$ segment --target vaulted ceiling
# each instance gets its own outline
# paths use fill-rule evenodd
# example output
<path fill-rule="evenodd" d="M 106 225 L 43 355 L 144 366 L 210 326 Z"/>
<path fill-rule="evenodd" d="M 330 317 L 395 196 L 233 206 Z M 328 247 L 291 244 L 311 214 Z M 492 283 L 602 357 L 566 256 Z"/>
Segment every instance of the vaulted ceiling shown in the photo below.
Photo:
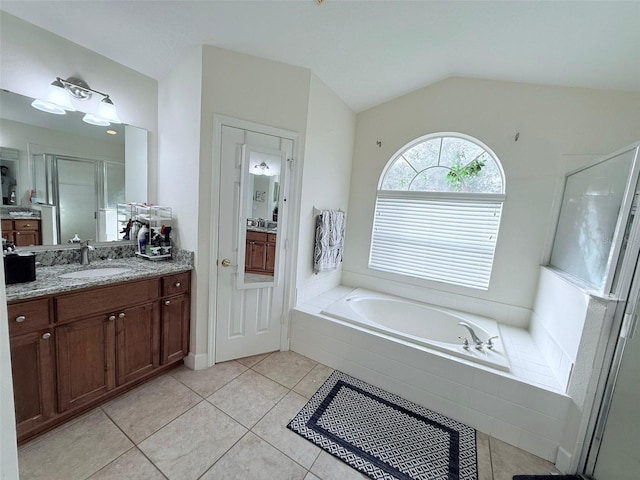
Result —
<path fill-rule="evenodd" d="M 454 75 L 553 85 L 572 86 L 640 92 L 640 1 L 387 1 L 301 0 L 279 1 L 156 1 L 152 0 L 32 1 L 1 0 L 0 9 L 81 45 L 115 61 L 161 81 L 186 52 L 198 45 L 208 44 L 309 68 L 355 111 L 360 111 L 421 87 Z"/>

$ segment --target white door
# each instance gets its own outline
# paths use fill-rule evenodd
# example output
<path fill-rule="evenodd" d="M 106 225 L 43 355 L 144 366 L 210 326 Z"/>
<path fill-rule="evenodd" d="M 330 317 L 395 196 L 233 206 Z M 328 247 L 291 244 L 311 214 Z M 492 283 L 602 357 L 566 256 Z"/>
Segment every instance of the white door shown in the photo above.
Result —
<path fill-rule="evenodd" d="M 285 283 L 285 251 L 288 227 L 287 223 L 289 182 L 288 160 L 292 158 L 294 139 L 230 126 L 222 125 L 220 148 L 220 185 L 217 269 L 215 346 L 215 361 L 219 362 L 277 350 L 281 348 L 281 323 L 283 319 Z"/>

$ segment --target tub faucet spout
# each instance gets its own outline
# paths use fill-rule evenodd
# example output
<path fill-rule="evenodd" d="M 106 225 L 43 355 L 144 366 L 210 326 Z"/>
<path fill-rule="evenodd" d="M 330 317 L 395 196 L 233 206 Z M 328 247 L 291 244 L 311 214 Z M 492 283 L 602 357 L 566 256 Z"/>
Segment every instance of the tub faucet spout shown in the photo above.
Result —
<path fill-rule="evenodd" d="M 459 322 L 458 325 L 466 328 L 471 336 L 474 342 L 477 349 L 481 349 L 483 347 L 484 343 L 477 335 L 470 325 L 465 322 Z"/>

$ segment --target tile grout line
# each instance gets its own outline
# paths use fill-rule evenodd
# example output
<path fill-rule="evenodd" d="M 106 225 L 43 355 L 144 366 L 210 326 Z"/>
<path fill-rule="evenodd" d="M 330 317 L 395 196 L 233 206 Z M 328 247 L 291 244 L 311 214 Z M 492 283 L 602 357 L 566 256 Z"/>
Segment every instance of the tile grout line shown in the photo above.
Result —
<path fill-rule="evenodd" d="M 116 428 L 131 442 L 133 446 L 115 458 L 110 462 L 97 471 L 92 473 L 87 479 L 94 475 L 98 472 L 106 467 L 130 451 L 134 448 L 139 451 L 164 478 L 168 480 L 168 478 L 160 469 L 138 446 L 116 422 L 108 414 L 101 405 L 99 408 L 103 413 Z"/>

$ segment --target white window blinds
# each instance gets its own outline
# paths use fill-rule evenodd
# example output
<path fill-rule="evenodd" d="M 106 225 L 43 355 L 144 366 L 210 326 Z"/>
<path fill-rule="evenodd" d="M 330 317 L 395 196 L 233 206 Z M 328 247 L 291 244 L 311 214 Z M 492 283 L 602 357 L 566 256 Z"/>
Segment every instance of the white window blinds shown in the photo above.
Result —
<path fill-rule="evenodd" d="M 478 194 L 394 191 L 378 191 L 369 263 L 369 267 L 383 271 L 482 289 L 488 288 L 504 198 L 503 194 Z"/>

